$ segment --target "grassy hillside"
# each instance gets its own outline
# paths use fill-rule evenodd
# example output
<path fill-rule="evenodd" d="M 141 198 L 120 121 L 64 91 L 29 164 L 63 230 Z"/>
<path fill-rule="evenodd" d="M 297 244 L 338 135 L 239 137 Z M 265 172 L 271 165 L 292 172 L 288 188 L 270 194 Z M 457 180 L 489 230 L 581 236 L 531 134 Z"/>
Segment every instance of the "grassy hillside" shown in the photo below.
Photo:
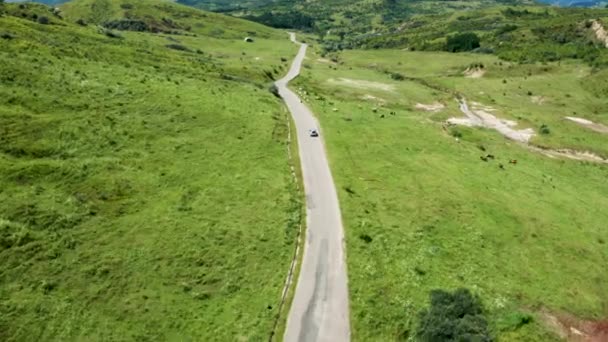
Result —
<path fill-rule="evenodd" d="M 593 151 L 608 157 L 608 137 L 564 119 L 566 115 L 575 115 L 608 125 L 606 70 L 594 70 L 579 61 L 526 64 L 509 63 L 490 55 L 392 50 L 345 51 L 322 58 L 320 54 L 310 54 L 302 76 L 297 81 L 300 92 L 319 117 L 328 147 L 345 223 L 353 337 L 357 341 L 414 340 L 420 313 L 427 305 L 430 290 L 468 288 L 481 297 L 493 335 L 502 341 L 556 341 L 560 338 L 548 320 L 569 315 L 592 321 L 607 318 L 608 277 L 602 268 L 608 263 L 606 219 L 608 168 L 603 164 L 550 157 L 507 139 L 492 129 L 446 125 L 445 119 L 463 116 L 456 100 L 457 95 L 487 107 L 497 117 L 517 122 L 517 128 L 533 128 L 537 134 L 530 144 L 546 147 Z M 485 73 L 474 77 L 467 72 L 474 65 L 484 65 Z M 546 134 L 539 133 L 543 123 L 550 128 Z"/>
<path fill-rule="evenodd" d="M 592 65 L 608 65 L 608 52 L 594 36 L 591 26 L 591 20 L 598 19 L 606 21 L 608 17 L 608 10 L 590 9 L 566 9 L 535 6 L 525 7 L 514 7 L 496 6 L 486 9 L 448 14 L 414 17 L 400 25 L 391 28 L 384 34 L 358 41 L 355 36 L 352 41 L 341 43 L 366 48 L 406 48 L 410 50 L 423 50 L 428 51 L 449 50 L 446 43 L 449 38 L 462 33 L 473 33 L 479 37 L 479 46 L 475 51 L 481 53 L 497 55 L 504 59 L 523 63 L 541 61 L 548 62 L 571 58 L 581 59 Z"/>
<path fill-rule="evenodd" d="M 345 0 L 277 1 L 259 0 L 244 2 L 231 2 L 237 7 L 220 7 L 234 15 L 241 16 L 275 27 L 288 27 L 313 32 L 322 37 L 329 35 L 335 35 L 342 38 L 346 36 L 363 36 L 374 35 L 385 30 L 387 26 L 399 23 L 416 14 L 426 14 L 449 13 L 456 11 L 487 7 L 502 3 L 518 4 L 531 3 L 523 0 L 514 0 L 496 1 L 492 0 L 458 1 L 425 0 L 419 1 L 391 0 Z M 206 9 L 215 9 L 220 1 L 214 0 L 182 0 L 179 2 Z"/>
<path fill-rule="evenodd" d="M 297 51 L 283 34 L 260 26 L 167 3 L 134 1 L 130 10 L 137 18 L 191 25 L 192 30 L 178 29 L 176 34 L 122 31 L 72 23 L 76 19 L 121 18 L 121 2 L 73 2 L 58 16 L 42 5 L 7 5 L 0 19 L 0 265 L 0 341 L 214 340 L 265 340 L 272 328 L 285 275 L 293 250 L 293 240 L 299 216 L 299 198 L 290 177 L 286 148 L 286 116 L 278 100 L 266 90 L 271 78 L 286 71 L 287 61 Z M 110 3 L 109 11 L 86 11 L 99 3 Z M 254 44 L 242 42 L 244 35 L 255 36 Z"/>

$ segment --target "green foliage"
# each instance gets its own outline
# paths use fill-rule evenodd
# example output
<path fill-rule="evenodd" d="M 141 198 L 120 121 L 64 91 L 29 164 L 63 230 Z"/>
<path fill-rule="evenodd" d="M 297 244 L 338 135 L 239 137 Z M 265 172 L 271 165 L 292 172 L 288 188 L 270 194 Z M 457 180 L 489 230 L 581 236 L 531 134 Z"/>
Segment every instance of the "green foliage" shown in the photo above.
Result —
<path fill-rule="evenodd" d="M 194 34 L 171 36 L 131 31 L 121 32 L 122 39 L 112 39 L 95 25 L 81 26 L 74 21 L 90 17 L 92 1 L 76 1 L 65 5 L 65 20 L 51 14 L 49 7 L 35 4 L 6 4 L 8 15 L 0 17 L 0 57 L 0 297 L 0 341 L 194 340 L 266 340 L 278 313 L 277 304 L 293 252 L 294 224 L 300 220 L 301 202 L 291 178 L 285 147 L 288 127 L 278 100 L 264 90 L 265 77 L 260 69 L 283 71 L 278 55 L 290 60 L 297 50 L 285 34 L 251 22 L 200 11 L 162 1 L 111 1 L 103 17 L 110 21 L 125 18 L 120 3 L 133 3 L 132 16 L 149 24 L 167 19 L 184 27 L 191 25 Z M 165 47 L 176 43 L 205 54 L 189 53 Z M 48 16 L 53 25 L 39 25 L 33 17 Z M 221 37 L 211 37 L 208 33 L 217 28 L 225 29 Z M 241 39 L 256 34 L 255 44 L 246 44 Z M 232 74 L 235 80 L 225 81 L 220 74 Z"/>
<path fill-rule="evenodd" d="M 275 96 L 275 97 L 279 98 L 280 96 L 278 88 L 273 82 L 268 88 L 269 92 Z"/>
<path fill-rule="evenodd" d="M 550 134 L 550 132 L 551 132 L 549 128 L 546 124 L 542 124 L 539 129 L 539 132 L 544 135 Z"/>
<path fill-rule="evenodd" d="M 314 26 L 314 19 L 311 17 L 298 11 L 292 11 L 282 12 L 278 14 L 269 11 L 256 15 L 248 15 L 243 18 L 254 21 L 271 27 L 280 28 L 295 29 L 307 31 L 312 29 Z"/>
<path fill-rule="evenodd" d="M 471 294 L 470 290 L 461 288 L 453 292 L 449 292 L 442 290 L 433 290 L 430 294 L 430 308 L 423 310 L 420 314 L 420 322 L 416 334 L 417 338 L 421 341 L 429 342 L 442 341 L 470 341 L 489 342 L 494 340 L 490 333 L 482 304 L 479 298 Z"/>
<path fill-rule="evenodd" d="M 470 51 L 480 47 L 480 39 L 475 33 L 470 32 L 466 33 L 462 33 L 447 37 L 446 51 L 453 52 L 457 52 Z"/>
<path fill-rule="evenodd" d="M 37 19 L 37 21 L 39 24 L 48 25 L 50 22 L 49 18 L 45 16 L 39 16 Z"/>
<path fill-rule="evenodd" d="M 141 20 L 131 19 L 120 19 L 118 20 L 114 20 L 103 23 L 103 26 L 109 29 L 122 30 L 134 31 L 139 32 L 151 31 L 151 30 L 147 23 Z"/>

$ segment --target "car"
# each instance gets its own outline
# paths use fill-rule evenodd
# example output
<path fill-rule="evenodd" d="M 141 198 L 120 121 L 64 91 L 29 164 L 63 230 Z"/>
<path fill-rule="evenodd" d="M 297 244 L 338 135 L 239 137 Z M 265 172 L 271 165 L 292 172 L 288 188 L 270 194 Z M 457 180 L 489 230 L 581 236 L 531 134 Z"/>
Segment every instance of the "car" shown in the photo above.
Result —
<path fill-rule="evenodd" d="M 310 137 L 318 137 L 319 135 L 318 131 L 315 129 L 311 129 L 309 132 Z"/>

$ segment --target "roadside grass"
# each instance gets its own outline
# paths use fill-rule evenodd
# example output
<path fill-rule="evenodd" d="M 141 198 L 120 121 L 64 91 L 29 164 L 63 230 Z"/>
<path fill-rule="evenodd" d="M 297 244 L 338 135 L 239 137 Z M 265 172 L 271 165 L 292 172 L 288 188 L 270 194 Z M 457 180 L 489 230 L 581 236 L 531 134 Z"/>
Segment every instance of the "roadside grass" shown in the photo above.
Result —
<path fill-rule="evenodd" d="M 62 20 L 61 25 L 40 25 L 30 20 L 6 16 L 0 18 L 0 32 L 10 33 L 13 39 L 0 39 L 0 261 L 0 339 L 4 341 L 127 340 L 266 340 L 272 327 L 286 272 L 292 255 L 295 232 L 292 217 L 300 212 L 299 194 L 294 193 L 285 149 L 287 125 L 278 100 L 267 91 L 263 67 L 279 67 L 281 61 L 257 42 L 240 48 L 241 39 L 220 41 L 205 37 L 178 37 L 194 48 L 208 46 L 203 55 L 166 48 L 167 37 L 125 31 L 120 40 L 100 34 L 95 27 L 81 27 Z M 239 56 L 248 47 L 266 55 L 266 64 L 243 73 Z M 297 52 L 285 35 L 277 33 L 272 45 L 286 54 Z"/>
<path fill-rule="evenodd" d="M 393 81 L 381 70 L 372 76 L 369 70 L 378 70 L 378 65 L 462 93 L 469 98 L 497 108 L 506 118 L 517 103 L 530 112 L 530 118 L 523 123 L 547 122 L 556 138 L 537 137 L 534 143 L 583 148 L 598 152 L 606 151 L 606 138 L 561 121 L 562 114 L 598 106 L 605 111 L 604 101 L 590 95 L 583 80 L 572 82 L 569 90 L 573 101 L 562 101 L 558 95 L 565 90 L 566 78 L 581 70 L 588 80 L 588 68 L 572 64 L 550 67 L 550 72 L 540 72 L 545 66 L 516 66 L 512 71 L 500 70 L 490 59 L 487 74 L 477 79 L 466 79 L 461 73 L 478 56 L 472 55 L 424 54 L 386 51 L 386 59 L 382 59 L 383 53 L 347 51 L 338 56 L 343 63 L 331 68 L 311 54 L 296 87 L 318 116 L 324 132 L 345 223 L 353 340 L 363 341 L 412 340 L 419 313 L 427 304 L 429 290 L 465 287 L 480 295 L 488 311 L 494 334 L 504 341 L 543 341 L 560 340 L 542 324 L 541 308 L 556 312 L 566 312 L 589 319 L 605 318 L 608 314 L 606 297 L 608 280 L 604 267 L 608 262 L 606 219 L 608 169 L 604 165 L 551 158 L 532 152 L 488 129 L 443 126 L 441 121 L 450 116 L 461 116 L 451 96 L 413 80 Z M 375 95 L 384 96 L 388 102 L 374 110 L 372 104 L 360 98 L 371 90 L 328 83 L 328 78 L 345 77 L 394 84 L 399 95 L 378 91 Z M 540 110 L 517 88 L 520 83 L 533 86 L 532 91 L 559 101 L 563 110 L 550 122 L 550 109 Z M 431 113 L 411 109 L 415 101 L 443 101 L 448 105 L 441 113 Z M 512 93 L 502 100 L 502 78 L 512 74 L 506 85 Z M 491 153 L 495 158 L 485 162 L 479 158 Z M 533 76 L 527 76 L 527 68 L 534 68 Z M 601 121 L 601 114 L 591 117 Z"/>
<path fill-rule="evenodd" d="M 299 214 L 294 221 L 299 224 L 300 234 L 298 238 L 297 252 L 294 245 L 294 250 L 292 256 L 295 260 L 295 265 L 282 309 L 277 319 L 277 325 L 273 336 L 271 337 L 272 341 L 279 341 L 283 339 L 287 325 L 287 321 L 295 293 L 295 291 L 299 277 L 304 248 L 304 243 L 306 240 L 306 217 L 304 187 L 298 143 L 296 135 L 295 123 L 286 107 L 284 110 L 289 122 L 289 127 L 291 131 L 291 138 L 289 146 L 291 157 L 291 166 L 293 166 L 295 174 L 295 192 L 298 196 L 300 209 Z"/>

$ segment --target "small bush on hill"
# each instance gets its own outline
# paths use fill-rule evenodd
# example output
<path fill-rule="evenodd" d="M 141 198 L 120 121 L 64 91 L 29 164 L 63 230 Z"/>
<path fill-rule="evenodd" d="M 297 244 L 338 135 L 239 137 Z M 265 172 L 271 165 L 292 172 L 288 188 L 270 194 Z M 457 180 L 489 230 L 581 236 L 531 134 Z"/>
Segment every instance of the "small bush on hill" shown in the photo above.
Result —
<path fill-rule="evenodd" d="M 548 126 L 546 124 L 542 124 L 539 130 L 540 133 L 544 135 L 550 134 L 550 130 Z"/>
<path fill-rule="evenodd" d="M 100 31 L 100 33 L 101 33 L 107 36 L 107 37 L 121 39 L 119 38 L 123 38 L 122 37 L 120 34 L 113 31 L 109 29 L 104 28 L 102 27 Z"/>
<path fill-rule="evenodd" d="M 390 77 L 394 80 L 401 81 L 405 79 L 405 76 L 399 73 L 395 72 L 391 73 L 390 72 Z"/>
<path fill-rule="evenodd" d="M 480 47 L 480 40 L 478 36 L 474 33 L 470 32 L 471 33 L 463 33 L 454 35 L 447 38 L 446 50 L 450 52 L 470 51 Z"/>
<path fill-rule="evenodd" d="M 41 16 L 37 18 L 37 21 L 39 24 L 48 25 L 50 22 L 49 18 L 45 16 Z"/>
<path fill-rule="evenodd" d="M 165 47 L 172 49 L 180 51 L 190 51 L 190 49 L 185 46 L 178 44 L 169 44 Z"/>
<path fill-rule="evenodd" d="M 102 25 L 106 28 L 110 29 L 141 32 L 149 31 L 149 26 L 144 22 L 140 20 L 128 19 L 121 19 L 119 20 L 115 20 L 103 23 Z"/>
<path fill-rule="evenodd" d="M 458 289 L 452 293 L 441 290 L 433 290 L 430 294 L 430 308 L 423 310 L 420 314 L 420 322 L 416 334 L 419 340 L 431 342 L 440 341 L 467 341 L 490 342 L 495 340 L 490 334 L 482 305 L 480 299 L 472 294 L 468 289 Z"/>
<path fill-rule="evenodd" d="M 274 83 L 270 85 L 268 89 L 274 96 L 279 97 L 280 97 L 279 91 L 276 85 Z"/>

